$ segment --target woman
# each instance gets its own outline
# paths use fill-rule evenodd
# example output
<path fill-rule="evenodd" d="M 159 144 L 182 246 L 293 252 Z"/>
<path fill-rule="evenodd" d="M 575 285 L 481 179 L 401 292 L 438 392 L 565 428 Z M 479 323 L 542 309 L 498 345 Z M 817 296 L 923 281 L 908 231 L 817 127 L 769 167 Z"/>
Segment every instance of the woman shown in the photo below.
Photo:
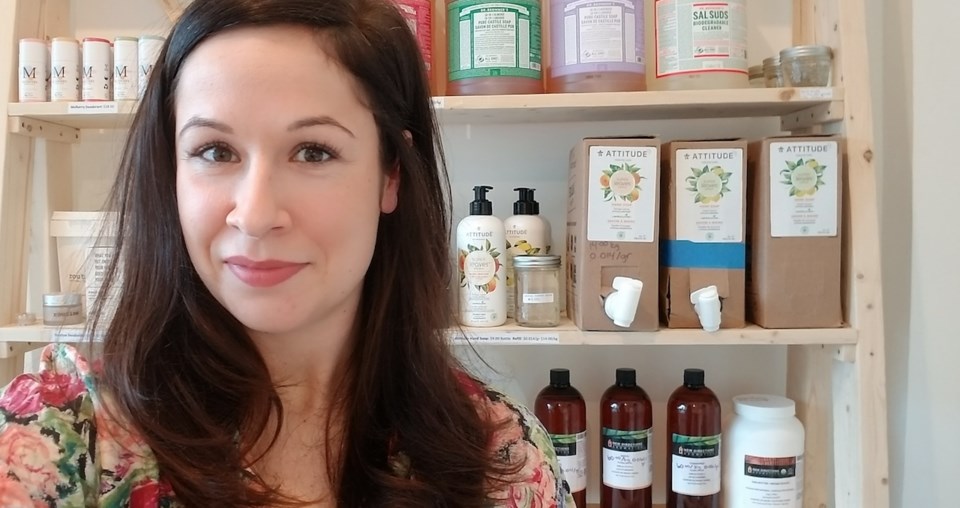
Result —
<path fill-rule="evenodd" d="M 0 505 L 200 506 L 572 506 L 546 433 L 528 411 L 463 374 L 446 345 L 448 262 L 448 191 L 425 74 L 415 39 L 394 7 L 380 0 L 205 0 L 192 3 L 172 30 L 131 128 L 110 203 L 119 212 L 118 257 L 100 302 L 117 290 L 108 325 L 103 305 L 91 326 L 105 330 L 102 368 L 92 371 L 73 349 L 61 346 L 45 349 L 43 374 L 16 378 L 0 398 Z"/>

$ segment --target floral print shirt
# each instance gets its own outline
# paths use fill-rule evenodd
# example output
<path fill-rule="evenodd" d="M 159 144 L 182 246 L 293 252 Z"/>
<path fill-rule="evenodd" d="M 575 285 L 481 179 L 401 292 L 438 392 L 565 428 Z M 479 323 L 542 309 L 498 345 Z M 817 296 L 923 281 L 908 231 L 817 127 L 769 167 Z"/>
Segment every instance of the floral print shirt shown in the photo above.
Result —
<path fill-rule="evenodd" d="M 86 507 L 173 508 L 182 506 L 162 476 L 152 451 L 127 423 L 113 419 L 109 396 L 95 389 L 94 375 L 89 364 L 72 346 L 52 344 L 43 349 L 40 373 L 19 375 L 0 394 L 0 507 Z M 568 485 L 563 480 L 549 436 L 529 410 L 464 375 L 461 382 L 481 414 L 498 420 L 509 419 L 514 422 L 496 435 L 490 445 L 496 457 L 515 460 L 526 458 L 515 483 L 493 496 L 492 506 L 507 508 L 574 508 Z M 394 456 L 390 460 L 398 474 L 403 474 L 403 458 Z"/>

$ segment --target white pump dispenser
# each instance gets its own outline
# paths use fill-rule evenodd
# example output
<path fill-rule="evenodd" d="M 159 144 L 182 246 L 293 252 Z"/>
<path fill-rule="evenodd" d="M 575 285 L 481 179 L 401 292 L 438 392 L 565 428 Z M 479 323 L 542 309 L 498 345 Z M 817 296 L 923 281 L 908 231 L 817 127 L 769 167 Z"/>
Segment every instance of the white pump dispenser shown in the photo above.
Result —
<path fill-rule="evenodd" d="M 716 286 L 711 285 L 700 289 L 691 293 L 690 300 L 700 320 L 702 327 L 709 332 L 715 332 L 719 330 L 721 321 L 721 304 L 718 291 Z"/>
<path fill-rule="evenodd" d="M 457 238 L 459 283 L 459 322 L 465 326 L 488 327 L 503 325 L 506 319 L 507 289 L 504 283 L 503 250 L 506 240 L 502 221 L 493 215 L 491 202 L 486 198 L 486 193 L 493 187 L 485 186 L 474 186 L 475 199 L 469 204 L 470 215 L 464 218 L 458 225 L 456 234 Z"/>
<path fill-rule="evenodd" d="M 615 277 L 612 284 L 614 291 L 605 298 L 603 304 L 606 315 L 613 321 L 616 326 L 625 328 L 629 328 L 634 320 L 639 303 L 643 287 L 643 282 L 639 280 L 626 277 Z"/>

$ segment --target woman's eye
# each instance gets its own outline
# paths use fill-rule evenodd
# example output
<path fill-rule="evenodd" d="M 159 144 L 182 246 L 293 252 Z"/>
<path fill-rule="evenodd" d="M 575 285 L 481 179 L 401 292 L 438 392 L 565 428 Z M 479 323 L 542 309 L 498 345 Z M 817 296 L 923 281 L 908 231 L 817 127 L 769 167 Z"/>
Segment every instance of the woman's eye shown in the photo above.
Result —
<path fill-rule="evenodd" d="M 294 159 L 296 162 L 319 163 L 329 161 L 333 156 L 329 151 L 319 146 L 306 146 L 300 148 L 295 154 Z"/>
<path fill-rule="evenodd" d="M 227 148 L 222 146 L 211 146 L 201 151 L 200 157 L 209 162 L 221 163 L 232 162 L 236 160 L 235 154 Z"/>

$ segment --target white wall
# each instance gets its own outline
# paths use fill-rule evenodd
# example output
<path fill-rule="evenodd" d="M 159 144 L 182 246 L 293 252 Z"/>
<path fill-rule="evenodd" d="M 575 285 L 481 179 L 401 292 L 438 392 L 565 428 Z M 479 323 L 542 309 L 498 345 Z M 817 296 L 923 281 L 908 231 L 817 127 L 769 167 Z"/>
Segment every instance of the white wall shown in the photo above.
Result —
<path fill-rule="evenodd" d="M 952 287 L 960 286 L 960 239 L 957 235 L 955 195 L 960 183 L 960 175 L 950 155 L 960 136 L 960 98 L 957 94 L 960 72 L 955 65 L 942 65 L 960 41 L 955 25 L 960 18 L 960 4 L 945 0 L 885 1 L 885 18 L 882 26 L 882 55 L 874 55 L 873 62 L 883 62 L 883 123 L 878 140 L 884 144 L 882 192 L 882 224 L 887 322 L 888 386 L 891 457 L 892 506 L 905 508 L 922 507 L 950 508 L 958 505 L 954 491 L 959 472 L 960 441 L 955 438 L 960 422 L 958 365 L 960 361 L 960 334 L 953 325 Z"/>

